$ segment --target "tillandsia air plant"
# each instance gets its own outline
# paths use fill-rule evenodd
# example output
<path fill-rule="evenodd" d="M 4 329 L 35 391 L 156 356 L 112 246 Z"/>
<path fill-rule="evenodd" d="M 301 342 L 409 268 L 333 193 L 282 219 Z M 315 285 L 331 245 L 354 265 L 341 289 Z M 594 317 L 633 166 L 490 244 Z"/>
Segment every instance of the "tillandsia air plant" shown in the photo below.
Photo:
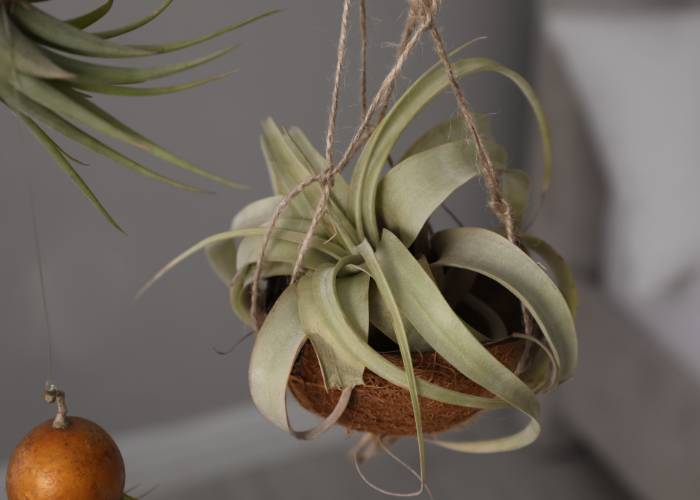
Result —
<path fill-rule="evenodd" d="M 460 185 L 482 180 L 476 148 L 460 115 L 427 131 L 400 156 L 394 151 L 398 140 L 420 111 L 451 84 L 439 63 L 414 81 L 377 124 L 357 158 L 350 182 L 338 175 L 333 180 L 329 203 L 302 262 L 303 274 L 296 282 L 290 278 L 324 187 L 310 182 L 268 232 L 277 207 L 290 191 L 326 169 L 328 163 L 299 128 L 280 129 L 271 119 L 263 123 L 262 147 L 275 195 L 251 203 L 235 215 L 230 230 L 204 239 L 169 263 L 154 280 L 189 256 L 204 249 L 214 270 L 229 288 L 232 309 L 239 318 L 256 331 L 249 372 L 250 393 L 259 411 L 278 427 L 300 438 L 314 437 L 335 423 L 373 436 L 364 443 L 383 446 L 382 437 L 417 436 L 423 473 L 425 434 L 436 445 L 461 452 L 484 453 L 518 449 L 534 441 L 540 432 L 538 396 L 573 376 L 578 358 L 574 319 L 577 295 L 571 271 L 551 246 L 534 236 L 522 233 L 516 245 L 498 231 L 479 227 L 456 227 L 434 232 L 430 217 Z M 498 171 L 503 191 L 520 228 L 535 210 L 528 174 L 508 167 L 507 155 L 491 134 L 486 116 L 475 118 L 482 140 Z M 511 435 L 488 440 L 453 442 L 433 436 L 467 423 L 474 413 L 512 407 L 529 418 L 527 426 Z M 456 78 L 492 71 L 511 80 L 527 98 L 539 125 L 545 155 L 543 193 L 549 186 L 552 167 L 547 125 L 532 87 L 515 72 L 487 58 L 467 58 L 452 62 Z M 303 433 L 292 429 L 288 420 L 286 395 L 289 388 L 303 406 L 325 419 L 318 428 Z M 271 237 L 261 270 L 262 325 L 251 314 L 252 285 L 266 234 Z M 524 326 L 523 317 L 531 318 L 534 328 Z M 390 158 L 398 158 L 393 167 L 385 170 Z"/>
<path fill-rule="evenodd" d="M 154 87 L 142 87 L 137 85 L 184 72 L 223 56 L 235 47 L 228 47 L 194 59 L 165 65 L 144 67 L 104 64 L 93 59 L 134 59 L 176 52 L 208 41 L 274 13 L 267 12 L 196 38 L 159 44 L 135 45 L 115 43 L 112 39 L 145 26 L 157 18 L 171 6 L 174 0 L 165 0 L 159 8 L 145 17 L 123 26 L 102 31 L 86 31 L 89 27 L 105 17 L 113 6 L 113 0 L 108 0 L 94 10 L 69 20 L 61 20 L 36 7 L 37 0 L 0 0 L 0 101 L 25 123 L 59 165 L 106 218 L 117 228 L 121 229 L 82 178 L 74 165 L 81 163 L 68 153 L 46 132 L 46 128 L 135 172 L 185 190 L 197 191 L 201 189 L 163 175 L 137 162 L 93 136 L 86 128 L 122 143 L 148 152 L 152 156 L 179 168 L 229 186 L 237 185 L 198 166 L 154 143 L 107 112 L 90 99 L 95 94 L 119 95 L 129 98 L 173 93 L 196 87 L 226 76 L 225 74 L 183 84 Z"/>

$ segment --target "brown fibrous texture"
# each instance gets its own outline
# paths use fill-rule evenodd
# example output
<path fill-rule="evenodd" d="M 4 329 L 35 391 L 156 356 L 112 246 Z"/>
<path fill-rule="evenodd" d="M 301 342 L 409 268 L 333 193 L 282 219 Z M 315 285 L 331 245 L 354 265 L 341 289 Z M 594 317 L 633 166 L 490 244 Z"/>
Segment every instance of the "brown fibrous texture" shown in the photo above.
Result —
<path fill-rule="evenodd" d="M 409 392 L 389 382 L 368 370 L 364 370 L 364 384 L 354 388 L 349 404 L 338 423 L 350 430 L 362 431 L 384 436 L 403 436 L 416 434 L 416 426 Z M 337 389 L 326 390 L 317 356 L 311 344 L 307 343 L 301 351 L 290 378 L 289 386 L 294 396 L 305 409 L 323 417 L 329 416 L 340 398 L 341 391 Z M 433 353 L 412 353 L 412 361 L 416 376 L 437 385 L 466 394 L 484 397 L 494 397 L 489 392 L 463 375 L 438 354 Z M 422 397 L 420 401 L 423 433 L 437 434 L 464 424 L 481 410 L 453 405 Z M 524 350 L 524 340 L 507 340 L 485 346 L 494 357 L 511 371 L 515 370 Z M 404 367 L 399 352 L 387 352 L 382 355 L 397 366 Z"/>

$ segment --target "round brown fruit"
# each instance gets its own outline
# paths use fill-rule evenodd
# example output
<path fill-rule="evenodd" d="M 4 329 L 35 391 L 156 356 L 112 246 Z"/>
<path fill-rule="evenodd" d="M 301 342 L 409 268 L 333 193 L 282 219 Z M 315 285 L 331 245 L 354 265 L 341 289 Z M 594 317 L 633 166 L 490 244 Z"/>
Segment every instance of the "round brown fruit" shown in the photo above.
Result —
<path fill-rule="evenodd" d="M 6 483 L 8 500 L 121 500 L 125 481 L 125 472 L 123 459 L 117 446 L 108 433 L 95 423 L 78 417 L 67 417 L 68 426 L 64 429 L 55 429 L 50 420 L 34 428 L 22 441 L 14 451 L 9 464 Z"/>

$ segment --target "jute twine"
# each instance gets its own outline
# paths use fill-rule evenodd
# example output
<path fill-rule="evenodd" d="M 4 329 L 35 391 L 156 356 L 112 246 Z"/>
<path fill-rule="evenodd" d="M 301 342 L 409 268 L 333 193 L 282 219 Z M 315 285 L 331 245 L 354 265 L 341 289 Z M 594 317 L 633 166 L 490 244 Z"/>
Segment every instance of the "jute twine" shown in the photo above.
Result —
<path fill-rule="evenodd" d="M 459 110 L 469 132 L 465 139 L 474 143 L 480 170 L 488 195 L 488 205 L 502 226 L 506 237 L 514 244 L 518 242 L 515 222 L 511 206 L 504 194 L 498 173 L 477 127 L 473 113 L 459 84 L 439 30 L 435 22 L 439 9 L 441 0 L 409 0 L 409 9 L 394 63 L 368 106 L 366 71 L 367 55 L 366 5 L 365 0 L 359 0 L 361 45 L 360 102 L 362 117 L 361 122 L 339 161 L 334 163 L 333 150 L 348 38 L 351 0 L 343 0 L 343 4 L 334 81 L 326 137 L 325 157 L 326 167 L 323 172 L 310 177 L 293 188 L 280 202 L 275 209 L 263 240 L 252 283 L 251 314 L 259 330 L 265 317 L 259 307 L 262 270 L 275 227 L 293 199 L 310 186 L 318 182 L 321 187 L 321 195 L 306 234 L 300 246 L 292 274 L 291 283 L 296 283 L 303 271 L 303 260 L 308 252 L 315 233 L 327 211 L 335 177 L 345 169 L 357 151 L 364 145 L 376 126 L 386 114 L 397 80 L 407 60 L 425 32 L 430 32 L 435 52 L 443 66 Z M 531 321 L 525 310 L 523 315 L 526 333 L 533 328 Z"/>

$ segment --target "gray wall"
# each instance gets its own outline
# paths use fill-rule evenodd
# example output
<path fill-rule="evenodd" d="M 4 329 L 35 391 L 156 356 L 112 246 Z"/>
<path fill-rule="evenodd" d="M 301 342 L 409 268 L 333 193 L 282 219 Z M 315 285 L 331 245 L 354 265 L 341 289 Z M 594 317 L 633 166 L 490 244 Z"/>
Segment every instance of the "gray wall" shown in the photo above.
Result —
<path fill-rule="evenodd" d="M 259 121 L 271 114 L 282 124 L 302 126 L 319 146 L 323 135 L 340 9 L 340 1 L 210 0 L 203 2 L 178 2 L 150 30 L 130 37 L 140 41 L 175 39 L 203 32 L 272 7 L 285 7 L 284 13 L 225 38 L 227 42 L 242 42 L 240 50 L 197 76 L 235 67 L 241 70 L 229 79 L 174 97 L 139 100 L 100 98 L 100 102 L 159 142 L 216 172 L 252 186 L 250 191 L 219 190 L 215 196 L 187 194 L 150 182 L 69 145 L 68 149 L 91 164 L 80 171 L 130 234 L 126 238 L 110 228 L 11 115 L 0 110 L 0 326 L 0 462 L 23 433 L 50 414 L 39 396 L 46 376 L 47 346 L 42 322 L 26 178 L 34 179 L 50 309 L 55 337 L 56 381 L 68 391 L 72 411 L 94 419 L 115 431 L 211 410 L 248 400 L 246 379 L 248 344 L 226 358 L 217 356 L 211 348 L 225 348 L 246 332 L 228 310 L 226 291 L 211 274 L 201 256 L 184 264 L 137 303 L 132 297 L 145 279 L 170 257 L 196 240 L 224 228 L 238 208 L 270 191 L 258 144 Z M 469 54 L 490 56 L 523 71 L 527 62 L 531 3 L 525 0 L 446 1 L 441 20 L 450 47 L 480 35 L 490 36 L 469 50 Z M 496 129 L 517 162 L 521 159 L 522 101 L 505 83 L 493 77 L 477 77 L 465 86 L 477 111 L 496 113 Z M 385 70 L 394 50 L 382 44 L 396 38 L 405 4 L 402 0 L 369 1 L 372 29 L 371 68 L 375 77 Z M 340 138 L 348 138 L 359 112 L 354 100 L 355 72 L 348 75 Z M 445 118 L 454 108 L 446 97 L 422 118 L 414 133 Z M 50 2 L 48 8 L 68 16 L 95 4 L 95 0 Z M 427 42 L 409 65 L 406 76 L 416 75 L 434 60 Z M 480 205 L 479 198 L 462 193 L 450 202 L 459 213 Z M 114 22 L 138 15 L 142 9 L 121 1 L 115 6 Z M 148 0 L 148 10 L 159 2 Z"/>

